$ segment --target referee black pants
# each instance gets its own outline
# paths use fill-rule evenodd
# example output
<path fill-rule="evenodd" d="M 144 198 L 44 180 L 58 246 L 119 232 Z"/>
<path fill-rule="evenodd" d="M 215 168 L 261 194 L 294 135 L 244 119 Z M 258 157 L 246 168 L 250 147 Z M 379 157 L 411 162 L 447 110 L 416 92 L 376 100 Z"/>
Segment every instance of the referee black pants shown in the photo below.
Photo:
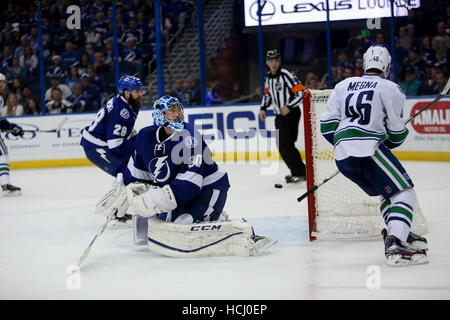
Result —
<path fill-rule="evenodd" d="M 277 146 L 282 158 L 291 172 L 291 176 L 305 176 L 306 174 L 305 166 L 302 160 L 300 152 L 296 149 L 295 144 L 298 134 L 298 128 L 301 115 L 300 107 L 297 107 L 290 110 L 290 111 L 286 116 L 278 115 L 275 118 L 275 127 L 278 131 L 277 140 Z"/>

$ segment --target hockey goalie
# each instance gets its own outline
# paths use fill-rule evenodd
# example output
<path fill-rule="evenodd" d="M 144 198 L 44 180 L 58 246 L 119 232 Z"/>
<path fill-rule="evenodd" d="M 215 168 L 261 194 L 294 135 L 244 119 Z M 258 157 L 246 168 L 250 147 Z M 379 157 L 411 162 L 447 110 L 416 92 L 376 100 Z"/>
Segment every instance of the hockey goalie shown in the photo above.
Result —
<path fill-rule="evenodd" d="M 96 213 L 102 214 L 108 217 L 112 215 L 120 217 L 128 213 L 133 215 L 133 231 L 135 244 L 147 244 L 150 250 L 166 256 L 175 257 L 242 256 L 253 256 L 261 254 L 277 242 L 267 237 L 255 235 L 251 224 L 245 220 L 230 220 L 223 210 L 226 202 L 228 190 L 230 186 L 227 173 L 214 162 L 210 151 L 203 139 L 202 135 L 184 120 L 183 106 L 175 97 L 164 96 L 155 101 L 153 108 L 154 125 L 141 129 L 136 138 L 136 149 L 129 161 L 124 175 L 119 175 L 112 189 L 96 206 Z"/>

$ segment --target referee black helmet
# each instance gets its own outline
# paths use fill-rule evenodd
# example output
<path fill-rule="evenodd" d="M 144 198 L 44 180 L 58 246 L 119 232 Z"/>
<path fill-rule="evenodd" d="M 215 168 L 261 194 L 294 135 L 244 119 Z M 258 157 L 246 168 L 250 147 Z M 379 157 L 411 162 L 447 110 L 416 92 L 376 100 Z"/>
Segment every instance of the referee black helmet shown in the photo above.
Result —
<path fill-rule="evenodd" d="M 278 50 L 275 49 L 267 51 L 266 57 L 266 61 L 269 60 L 280 59 L 280 54 Z"/>

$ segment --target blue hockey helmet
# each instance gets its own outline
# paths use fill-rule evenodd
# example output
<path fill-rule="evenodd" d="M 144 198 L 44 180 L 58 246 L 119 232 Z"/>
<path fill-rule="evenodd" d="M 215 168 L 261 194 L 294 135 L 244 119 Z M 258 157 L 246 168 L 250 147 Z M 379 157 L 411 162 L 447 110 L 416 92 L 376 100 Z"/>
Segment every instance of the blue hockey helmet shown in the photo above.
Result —
<path fill-rule="evenodd" d="M 167 95 L 165 95 L 154 102 L 153 107 L 154 110 L 152 114 L 154 122 L 157 126 L 161 127 L 168 123 L 167 127 L 175 131 L 180 131 L 184 129 L 184 109 L 182 105 L 177 98 Z M 168 120 L 164 113 L 168 110 L 173 108 L 177 108 L 179 113 L 179 117 L 175 120 Z"/>
<path fill-rule="evenodd" d="M 132 89 L 137 89 L 141 90 L 143 86 L 143 85 L 142 81 L 138 78 L 134 76 L 130 75 L 125 75 L 120 78 L 120 79 L 118 83 L 118 90 L 121 95 L 126 88 L 131 94 Z"/>

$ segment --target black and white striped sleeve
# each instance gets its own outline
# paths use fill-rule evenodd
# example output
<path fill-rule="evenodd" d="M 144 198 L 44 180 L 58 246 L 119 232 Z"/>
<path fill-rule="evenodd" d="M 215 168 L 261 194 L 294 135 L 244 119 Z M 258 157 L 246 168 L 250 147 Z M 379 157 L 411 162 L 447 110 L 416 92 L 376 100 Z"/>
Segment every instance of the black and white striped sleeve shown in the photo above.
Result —
<path fill-rule="evenodd" d="M 267 78 L 264 85 L 264 93 L 262 97 L 261 108 L 261 110 L 265 110 L 264 111 L 269 107 L 272 102 L 271 94 L 267 87 L 268 87 L 267 82 Z"/>
<path fill-rule="evenodd" d="M 302 100 L 302 96 L 303 90 L 305 90 L 304 86 L 302 84 L 294 74 L 286 70 L 283 70 L 282 72 L 286 85 L 289 89 L 289 96 L 287 104 L 287 107 L 291 108 L 297 106 Z"/>

